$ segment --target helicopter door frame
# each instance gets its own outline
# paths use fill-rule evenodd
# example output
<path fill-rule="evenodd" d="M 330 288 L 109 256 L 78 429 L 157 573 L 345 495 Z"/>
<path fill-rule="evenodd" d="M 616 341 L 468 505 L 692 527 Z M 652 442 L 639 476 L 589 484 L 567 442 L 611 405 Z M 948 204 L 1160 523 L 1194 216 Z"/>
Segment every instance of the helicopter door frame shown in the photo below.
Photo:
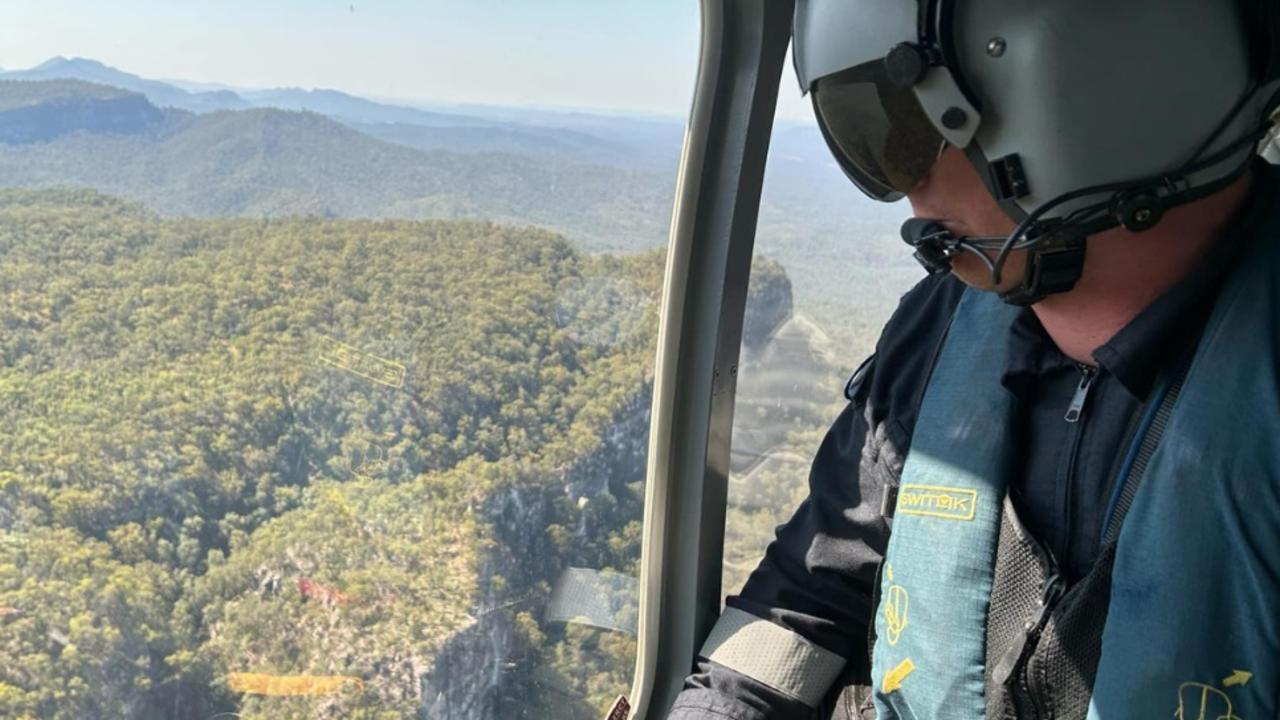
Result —
<path fill-rule="evenodd" d="M 652 411 L 644 520 L 638 634 L 638 660 L 631 696 L 635 718 L 661 718 L 674 700 L 720 610 L 722 559 L 735 389 L 744 312 L 763 181 L 780 80 L 791 35 L 794 0 L 701 0 L 702 34 L 698 76 L 682 154 L 667 258 Z"/>

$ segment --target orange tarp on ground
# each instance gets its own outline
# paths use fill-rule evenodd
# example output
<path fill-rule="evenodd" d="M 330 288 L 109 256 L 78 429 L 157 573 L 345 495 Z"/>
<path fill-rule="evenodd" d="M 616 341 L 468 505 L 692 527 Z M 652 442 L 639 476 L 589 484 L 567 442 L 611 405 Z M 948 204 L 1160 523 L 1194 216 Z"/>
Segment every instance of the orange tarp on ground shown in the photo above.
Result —
<path fill-rule="evenodd" d="M 228 684 L 232 691 L 250 694 L 281 696 L 327 695 L 345 692 L 363 690 L 363 681 L 359 678 L 351 676 L 284 676 L 253 673 L 229 673 Z"/>
<path fill-rule="evenodd" d="M 304 597 L 329 604 L 340 604 L 348 602 L 350 598 L 347 594 L 337 589 L 306 578 L 298 578 L 297 585 L 300 592 Z"/>

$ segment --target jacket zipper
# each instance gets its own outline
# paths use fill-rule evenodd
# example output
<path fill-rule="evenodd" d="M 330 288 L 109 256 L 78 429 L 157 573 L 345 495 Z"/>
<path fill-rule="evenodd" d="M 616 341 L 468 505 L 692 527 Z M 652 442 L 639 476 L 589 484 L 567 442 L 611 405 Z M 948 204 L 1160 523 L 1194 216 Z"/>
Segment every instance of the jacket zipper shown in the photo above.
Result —
<path fill-rule="evenodd" d="M 1024 646 L 1025 657 L 1022 669 L 1022 682 L 1024 691 L 1033 706 L 1034 713 L 1037 718 L 1051 717 L 1045 698 L 1046 690 L 1041 677 L 1033 667 L 1036 646 L 1053 611 L 1065 593 L 1066 581 L 1052 552 L 1045 553 L 1049 575 L 1045 583 L 1040 612 L 1027 636 Z M 1075 425 L 1064 474 L 1062 480 L 1067 503 L 1065 523 L 1067 535 L 1062 551 L 1064 555 L 1070 552 L 1070 488 L 1074 480 L 1075 468 L 1083 433 L 1082 419 L 1089 394 L 1097 375 L 1095 368 L 1077 362 L 1081 378 L 1064 418 L 1066 422 Z"/>
<path fill-rule="evenodd" d="M 1064 418 L 1069 423 L 1077 423 L 1081 418 L 1088 395 L 1096 375 L 1096 369 L 1080 363 L 1076 363 L 1082 377 Z"/>
<path fill-rule="evenodd" d="M 1047 711 L 1041 697 L 1044 693 L 1043 684 L 1036 679 L 1030 668 L 1035 647 L 1057 604 L 1066 593 L 1066 581 L 1051 550 L 1030 535 L 1023 535 L 1040 563 L 1046 577 L 1043 585 L 1039 611 L 1033 620 L 1029 620 L 994 668 L 993 677 L 997 685 L 1008 685 L 1014 693 L 1015 706 L 1021 715 L 1025 704 L 1032 705 L 1031 714 L 1038 718 L 1046 716 Z M 1013 519 L 1017 524 L 1017 514 L 1011 507 L 1005 512 L 1013 512 Z"/>
<path fill-rule="evenodd" d="M 1065 593 L 1065 584 L 1064 579 L 1053 562 L 1050 554 L 1051 573 L 1046 581 L 1040 612 L 1032 628 L 1028 632 L 1024 650 L 1027 654 L 1024 660 L 1022 671 L 1023 690 L 1033 705 L 1035 718 L 1051 718 L 1044 700 L 1045 689 L 1040 677 L 1032 668 L 1035 649 L 1052 612 Z"/>
<path fill-rule="evenodd" d="M 1089 395 L 1097 377 L 1097 370 L 1089 366 L 1077 363 L 1081 377 L 1064 419 L 1073 426 L 1071 434 L 1071 442 L 1062 475 L 1059 480 L 1062 512 L 1062 538 L 1058 556 L 1062 562 L 1069 562 L 1072 537 L 1073 514 L 1072 497 L 1076 468 L 1084 431 L 1083 420 Z"/>

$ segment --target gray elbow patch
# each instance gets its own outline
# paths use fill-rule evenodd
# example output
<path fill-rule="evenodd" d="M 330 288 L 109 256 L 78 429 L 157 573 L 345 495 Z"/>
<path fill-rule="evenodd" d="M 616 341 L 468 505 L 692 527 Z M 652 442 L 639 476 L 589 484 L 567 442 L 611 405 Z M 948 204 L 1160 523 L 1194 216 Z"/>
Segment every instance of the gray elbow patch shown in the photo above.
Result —
<path fill-rule="evenodd" d="M 846 659 L 776 624 L 735 608 L 726 608 L 702 647 L 701 655 L 709 660 L 763 684 L 814 708 L 818 707 L 846 664 Z"/>

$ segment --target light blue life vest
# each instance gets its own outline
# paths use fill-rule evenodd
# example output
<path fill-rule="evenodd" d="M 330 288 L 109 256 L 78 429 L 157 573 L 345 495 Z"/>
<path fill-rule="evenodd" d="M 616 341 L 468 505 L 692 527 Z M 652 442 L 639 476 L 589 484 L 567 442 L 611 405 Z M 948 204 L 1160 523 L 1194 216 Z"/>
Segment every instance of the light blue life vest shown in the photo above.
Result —
<path fill-rule="evenodd" d="M 1154 394 L 1116 485 L 1138 489 L 1119 529 L 1108 610 L 1089 714 L 1090 720 L 1168 719 L 1193 720 L 1258 720 L 1280 718 L 1280 233 L 1261 232 L 1224 285 L 1184 379 L 1167 379 Z M 1005 430 L 1014 420 L 1014 400 L 1000 383 L 1010 325 L 1018 311 L 989 294 L 968 291 L 959 303 L 924 399 L 903 473 L 881 582 L 872 675 L 879 718 L 975 720 L 986 716 L 984 671 L 987 622 L 1001 514 L 1013 456 Z M 1159 443 L 1140 450 L 1154 423 L 1164 429 Z M 1123 482 L 1133 468 L 1142 484 Z"/>

